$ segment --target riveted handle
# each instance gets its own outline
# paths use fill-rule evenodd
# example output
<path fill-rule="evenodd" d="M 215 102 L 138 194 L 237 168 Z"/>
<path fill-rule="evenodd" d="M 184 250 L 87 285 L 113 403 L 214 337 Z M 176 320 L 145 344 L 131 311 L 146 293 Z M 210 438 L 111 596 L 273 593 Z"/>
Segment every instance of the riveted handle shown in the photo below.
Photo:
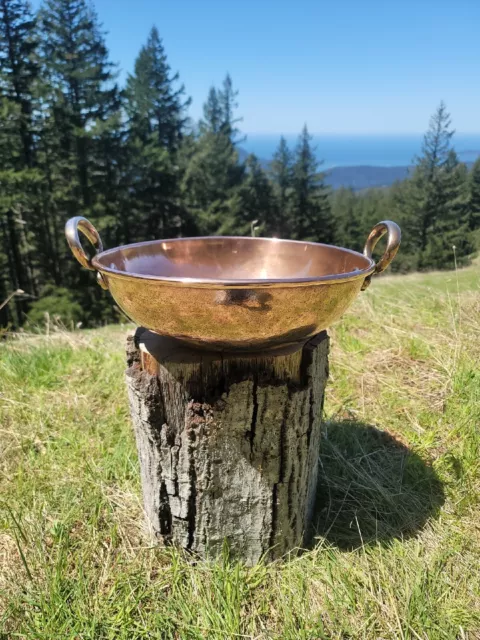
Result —
<path fill-rule="evenodd" d="M 96 254 L 103 251 L 103 245 L 99 234 L 95 227 L 85 218 L 81 216 L 77 216 L 68 220 L 65 227 L 65 234 L 69 245 L 72 252 L 80 264 L 84 267 L 95 272 L 95 268 L 92 266 L 91 259 L 84 250 L 80 240 L 79 232 L 82 232 L 96 250 Z M 107 289 L 108 287 L 101 273 L 97 272 L 97 280 L 102 288 Z"/>
<path fill-rule="evenodd" d="M 366 289 L 369 286 L 372 276 L 383 272 L 389 265 L 395 256 L 399 248 L 401 240 L 401 232 L 400 228 L 395 222 L 389 221 L 383 221 L 375 225 L 368 237 L 363 252 L 365 256 L 371 259 L 374 248 L 380 239 L 387 233 L 387 246 L 384 253 L 378 262 L 376 263 L 374 272 L 365 279 L 362 289 Z"/>

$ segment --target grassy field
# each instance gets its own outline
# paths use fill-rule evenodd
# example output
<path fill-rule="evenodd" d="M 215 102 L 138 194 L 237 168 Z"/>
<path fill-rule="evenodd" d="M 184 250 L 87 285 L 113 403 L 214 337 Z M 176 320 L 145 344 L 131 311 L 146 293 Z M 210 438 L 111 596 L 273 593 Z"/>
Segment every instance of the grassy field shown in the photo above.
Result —
<path fill-rule="evenodd" d="M 480 638 L 480 272 L 478 264 L 461 271 L 379 279 L 359 298 L 350 313 L 332 331 L 331 377 L 328 389 L 325 431 L 320 454 L 321 474 L 317 537 L 313 548 L 271 565 L 247 569 L 225 557 L 219 563 L 196 563 L 176 551 L 150 548 L 143 528 L 138 465 L 128 416 L 123 378 L 125 326 L 70 333 L 52 331 L 49 336 L 24 336 L 0 344 L 0 638 L 57 639 L 300 639 L 476 639 Z"/>

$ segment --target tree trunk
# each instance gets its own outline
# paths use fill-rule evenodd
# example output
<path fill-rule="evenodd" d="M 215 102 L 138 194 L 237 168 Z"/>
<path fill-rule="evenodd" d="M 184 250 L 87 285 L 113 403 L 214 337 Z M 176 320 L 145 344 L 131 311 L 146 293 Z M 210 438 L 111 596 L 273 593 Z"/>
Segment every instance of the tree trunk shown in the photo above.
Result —
<path fill-rule="evenodd" d="M 218 556 L 226 539 L 233 554 L 248 564 L 256 564 L 263 556 L 273 559 L 303 544 L 307 535 L 316 493 L 318 456 L 324 392 L 328 374 L 328 336 L 323 332 L 305 344 L 262 354 L 244 355 L 194 351 L 174 340 L 162 337 L 144 329 L 138 329 L 135 335 L 128 338 L 126 376 L 131 412 L 139 454 L 145 511 L 153 533 L 165 543 L 174 543 L 203 557 Z"/>

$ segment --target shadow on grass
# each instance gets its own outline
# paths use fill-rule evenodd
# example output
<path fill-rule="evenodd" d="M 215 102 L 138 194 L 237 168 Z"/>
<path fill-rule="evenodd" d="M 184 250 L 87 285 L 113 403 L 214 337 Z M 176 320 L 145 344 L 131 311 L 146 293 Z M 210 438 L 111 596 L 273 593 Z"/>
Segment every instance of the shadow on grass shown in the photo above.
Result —
<path fill-rule="evenodd" d="M 325 423 L 319 461 L 319 476 L 315 514 L 313 520 L 313 544 L 319 536 L 341 549 L 348 550 L 373 542 L 410 537 L 423 528 L 428 519 L 436 515 L 444 501 L 443 487 L 433 468 L 393 436 L 370 425 L 354 421 L 342 421 Z"/>

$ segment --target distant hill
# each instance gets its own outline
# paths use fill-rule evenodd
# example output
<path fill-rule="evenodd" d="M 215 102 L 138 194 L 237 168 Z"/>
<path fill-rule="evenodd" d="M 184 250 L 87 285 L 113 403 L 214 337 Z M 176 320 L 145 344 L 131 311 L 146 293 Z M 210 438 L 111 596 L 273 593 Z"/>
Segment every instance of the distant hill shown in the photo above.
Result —
<path fill-rule="evenodd" d="M 380 166 L 346 166 L 344 167 L 334 167 L 326 171 L 326 182 L 333 188 L 348 187 L 356 190 L 360 190 L 375 187 L 387 187 L 398 181 L 405 179 L 408 175 L 409 167 L 405 166 L 382 167 Z"/>
<path fill-rule="evenodd" d="M 404 180 L 408 175 L 411 166 L 393 166 L 389 167 L 377 166 L 346 166 L 344 167 L 336 167 L 326 170 L 326 181 L 333 189 L 337 189 L 341 187 L 351 188 L 357 191 L 370 188 L 378 188 L 387 187 L 398 181 Z M 468 168 L 471 168 L 473 162 L 464 160 L 459 153 L 460 160 L 464 161 Z"/>
<path fill-rule="evenodd" d="M 385 167 L 379 166 L 342 166 L 340 167 L 335 167 L 325 170 L 326 178 L 326 183 L 334 189 L 342 187 L 349 187 L 355 190 L 360 190 L 375 187 L 388 187 L 396 181 L 405 179 L 408 172 L 408 166 Z M 238 147 L 239 158 L 241 162 L 245 161 L 249 154 L 246 150 Z M 263 158 L 259 158 L 260 163 L 264 169 L 268 169 L 270 161 Z"/>
<path fill-rule="evenodd" d="M 357 191 L 370 188 L 380 188 L 390 186 L 397 181 L 403 180 L 407 177 L 410 166 L 378 166 L 360 165 L 358 166 L 340 166 L 331 168 L 325 170 L 326 178 L 326 183 L 334 189 L 342 187 L 351 188 Z M 480 151 L 474 150 L 460 151 L 458 154 L 460 160 L 465 162 L 470 168 L 473 160 L 480 156 Z M 244 162 L 249 154 L 244 148 L 238 148 L 240 161 Z M 268 169 L 270 161 L 263 158 L 259 158 L 260 163 L 264 169 Z"/>
<path fill-rule="evenodd" d="M 467 163 L 467 164 L 475 162 L 480 156 L 480 150 L 476 149 L 470 149 L 466 150 L 457 151 L 458 156 L 461 161 Z"/>

